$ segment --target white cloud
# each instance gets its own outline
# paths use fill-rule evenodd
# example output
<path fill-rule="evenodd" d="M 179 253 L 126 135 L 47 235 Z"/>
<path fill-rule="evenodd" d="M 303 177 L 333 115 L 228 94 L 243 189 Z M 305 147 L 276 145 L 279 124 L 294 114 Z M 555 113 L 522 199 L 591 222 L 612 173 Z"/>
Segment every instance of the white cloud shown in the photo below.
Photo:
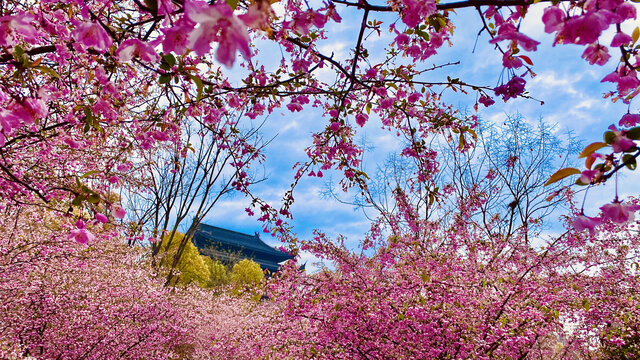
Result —
<path fill-rule="evenodd" d="M 539 74 L 532 80 L 529 81 L 530 86 L 529 90 L 537 92 L 542 91 L 546 93 L 554 93 L 557 97 L 558 93 L 576 94 L 579 92 L 575 87 L 576 83 L 581 80 L 583 74 L 560 75 L 554 71 L 548 71 Z"/>
<path fill-rule="evenodd" d="M 348 43 L 344 41 L 340 41 L 336 42 L 326 43 L 318 47 L 320 52 L 328 56 L 332 56 L 335 60 L 344 60 L 347 54 L 348 50 Z"/>

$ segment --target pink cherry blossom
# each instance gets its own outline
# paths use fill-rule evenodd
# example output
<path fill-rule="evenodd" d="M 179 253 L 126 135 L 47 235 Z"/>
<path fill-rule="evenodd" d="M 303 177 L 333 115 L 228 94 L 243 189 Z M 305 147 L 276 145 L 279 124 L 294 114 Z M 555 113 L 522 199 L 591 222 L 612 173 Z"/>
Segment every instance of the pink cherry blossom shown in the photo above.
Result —
<path fill-rule="evenodd" d="M 95 236 L 87 230 L 86 225 L 82 219 L 78 219 L 75 224 L 76 229 L 72 230 L 68 236 L 69 239 L 73 239 L 77 242 L 81 244 L 85 245 L 89 242 L 94 240 Z"/>
<path fill-rule="evenodd" d="M 503 58 L 502 62 L 504 67 L 507 68 L 514 68 L 514 69 L 522 67 L 523 63 L 521 59 L 518 57 L 514 57 L 512 54 L 511 49 L 510 49 L 503 54 Z"/>
<path fill-rule="evenodd" d="M 313 25 L 313 11 L 301 11 L 297 8 L 292 15 L 292 20 L 283 23 L 283 27 L 284 26 L 299 34 L 304 35 L 308 34 L 310 29 Z"/>
<path fill-rule="evenodd" d="M 510 79 L 507 83 L 499 86 L 494 89 L 495 95 L 502 96 L 504 101 L 506 101 L 511 98 L 515 98 L 523 93 L 525 88 L 526 82 L 523 78 L 515 76 Z"/>
<path fill-rule="evenodd" d="M 162 31 L 164 34 L 164 38 L 162 43 L 163 49 L 165 53 L 174 52 L 177 54 L 184 54 L 186 51 L 189 44 L 189 36 L 190 32 L 194 29 L 194 24 L 186 21 L 181 21 L 174 26 L 170 28 L 163 28 Z"/>
<path fill-rule="evenodd" d="M 287 108 L 292 112 L 298 112 L 303 110 L 303 108 L 301 104 L 297 102 L 292 102 L 288 104 L 287 103 Z"/>
<path fill-rule="evenodd" d="M 107 50 L 112 44 L 111 38 L 104 28 L 100 24 L 87 22 L 79 24 L 72 33 L 72 35 L 76 42 L 80 43 L 85 46 L 102 52 Z"/>
<path fill-rule="evenodd" d="M 117 170 L 121 172 L 126 172 L 130 170 L 133 166 L 133 164 L 128 162 L 129 163 L 125 163 L 119 164 L 116 168 Z"/>
<path fill-rule="evenodd" d="M 70 233 L 68 237 L 69 239 L 73 239 L 77 242 L 81 244 L 85 245 L 90 242 L 92 242 L 95 238 L 95 236 L 90 232 L 86 229 L 75 229 L 70 232 Z"/>
<path fill-rule="evenodd" d="M 399 47 L 403 47 L 409 44 L 410 39 L 408 35 L 404 33 L 399 33 L 395 38 L 395 42 Z"/>
<path fill-rule="evenodd" d="M 313 24 L 316 28 L 320 29 L 324 27 L 328 19 L 329 18 L 325 15 L 317 11 L 313 11 L 310 15 Z"/>
<path fill-rule="evenodd" d="M 81 229 L 86 229 L 86 225 L 82 218 L 79 218 L 76 222 L 75 224 L 76 228 Z"/>
<path fill-rule="evenodd" d="M 2 131 L 3 135 L 2 139 L 8 135 L 12 135 L 17 129 L 24 125 L 31 125 L 35 123 L 36 119 L 44 119 L 48 114 L 48 109 L 42 100 L 29 98 L 22 101 L 22 103 L 13 103 L 6 108 L 7 109 L 0 110 L 0 130 Z"/>
<path fill-rule="evenodd" d="M 9 15 L 0 17 L 0 46 L 12 47 L 17 44 L 21 38 L 28 41 L 36 41 L 38 33 L 34 26 L 31 24 L 36 18 L 31 14 L 23 13 L 18 15 Z"/>
<path fill-rule="evenodd" d="M 561 29 L 565 19 L 566 15 L 564 11 L 557 6 L 552 6 L 545 9 L 542 18 L 542 20 L 545 26 L 545 32 L 550 33 L 557 31 Z"/>
<path fill-rule="evenodd" d="M 624 0 L 587 0 L 584 6 L 585 10 L 590 11 L 594 11 L 598 9 L 614 10 L 624 2 Z"/>
<path fill-rule="evenodd" d="M 421 99 L 422 96 L 423 95 L 417 92 L 414 92 L 409 95 L 407 99 L 409 102 L 414 103 Z"/>
<path fill-rule="evenodd" d="M 4 109 L 0 111 L 0 129 L 4 135 L 11 135 L 13 132 L 13 130 L 21 126 L 22 120 L 18 113 Z"/>
<path fill-rule="evenodd" d="M 108 218 L 104 214 L 98 213 L 95 214 L 95 219 L 102 223 L 106 223 L 108 222 Z"/>
<path fill-rule="evenodd" d="M 232 1 L 153 0 L 149 1 L 3 0 L 0 21 L 0 300 L 0 358 L 87 359 L 305 359 L 490 359 L 604 358 L 632 342 L 640 319 L 639 278 L 632 260 L 640 241 L 636 226 L 628 225 L 639 206 L 614 202 L 595 218 L 579 215 L 553 238 L 536 236 L 547 226 L 546 206 L 528 206 L 546 191 L 526 185 L 543 179 L 520 174 L 527 159 L 496 149 L 495 163 L 474 157 L 495 144 L 505 144 L 511 136 L 482 134 L 478 116 L 457 110 L 451 99 L 493 105 L 490 87 L 505 101 L 517 97 L 526 107 L 525 78 L 539 72 L 520 51 L 541 51 L 543 58 L 557 55 L 532 38 L 537 28 L 553 34 L 556 44 L 573 44 L 590 64 L 617 63 L 605 80 L 605 96 L 635 109 L 640 55 L 628 46 L 633 20 L 620 27 L 629 34 L 616 34 L 617 24 L 637 16 L 631 0 L 564 0 L 552 6 L 540 4 L 542 23 L 531 1 L 492 2 L 415 0 L 276 2 L 277 16 L 271 12 L 270 0 Z M 175 256 L 162 246 L 171 229 L 157 229 L 164 206 L 172 229 L 180 205 L 163 198 L 165 179 L 199 179 L 195 157 L 208 149 L 217 154 L 231 187 L 251 199 L 246 212 L 254 215 L 293 252 L 304 251 L 330 262 L 332 266 L 308 275 L 291 261 L 259 288 L 267 300 L 255 301 L 227 294 L 228 288 L 200 289 L 207 279 L 208 259 L 192 254 L 189 266 L 171 265 Z M 300 116 L 315 128 L 305 149 L 307 157 L 294 166 L 293 187 L 308 173 L 310 182 L 330 173 L 347 196 L 353 193 L 374 218 L 360 242 L 321 235 L 295 238 L 286 221 L 297 207 L 289 190 L 275 208 L 253 192 L 254 174 L 266 160 L 263 138 L 252 138 L 255 117 L 270 122 L 285 108 L 322 113 L 321 117 Z M 578 182 L 597 183 L 613 177 L 627 151 L 634 150 L 638 114 L 626 114 L 605 138 L 613 150 L 604 154 L 588 153 L 604 143 L 591 144 Z M 478 47 L 502 63 L 486 72 L 494 78 L 474 77 L 451 67 L 440 47 L 455 43 L 464 28 L 491 30 L 479 37 Z M 384 147 L 408 162 L 393 164 L 394 173 L 370 173 L 364 161 L 374 155 L 359 141 L 366 124 L 397 140 Z M 527 142 L 528 121 L 514 118 L 520 151 L 555 168 L 555 145 L 534 152 L 537 142 Z M 584 199 L 570 189 L 551 183 L 554 202 L 572 210 Z M 482 5 L 484 20 L 455 15 Z M 349 13 L 349 29 L 325 25 Z M 197 263 L 203 282 L 189 280 L 192 265 Z M 246 60 L 238 71 L 228 71 L 240 52 Z M 576 71 L 588 72 L 589 63 L 575 60 Z M 440 156 L 435 150 L 450 139 L 455 142 Z M 501 49 L 485 44 L 494 35 Z M 601 202 L 590 192 L 585 204 Z M 428 63 L 423 60 L 437 53 L 444 56 Z M 342 51 L 336 45 L 344 40 L 350 45 Z M 611 52 L 604 32 L 613 36 Z M 282 128 L 277 121 L 264 129 Z M 457 178 L 457 168 L 470 174 Z M 567 168 L 557 176 L 579 171 Z M 119 201 L 132 207 L 127 214 Z"/>
<path fill-rule="evenodd" d="M 636 205 L 624 204 L 618 201 L 614 201 L 613 203 L 607 204 L 601 207 L 603 220 L 609 220 L 615 223 L 627 223 L 633 221 L 635 217 L 634 212 L 640 209 L 640 205 Z"/>
<path fill-rule="evenodd" d="M 113 215 L 116 219 L 122 219 L 125 217 L 126 213 L 126 212 L 122 207 L 117 205 L 113 205 L 111 210 Z"/>
<path fill-rule="evenodd" d="M 619 121 L 619 125 L 622 126 L 629 127 L 633 127 L 639 124 L 640 124 L 640 114 L 632 114 L 628 113 L 624 115 L 623 115 L 621 119 Z"/>
<path fill-rule="evenodd" d="M 481 95 L 478 101 L 486 107 L 488 107 L 494 104 L 495 102 L 492 98 L 486 95 Z"/>
<path fill-rule="evenodd" d="M 516 42 L 525 50 L 530 51 L 534 51 L 537 49 L 537 45 L 541 43 L 535 40 L 534 40 L 520 32 L 517 29 L 512 23 L 506 23 L 500 27 L 497 34 L 493 39 L 488 42 L 495 44 L 501 41 L 506 40 L 511 40 Z"/>
<path fill-rule="evenodd" d="M 632 4 L 628 2 L 624 2 L 624 3 L 616 7 L 615 12 L 615 14 L 619 16 L 620 20 L 617 22 L 621 22 L 628 19 L 636 19 L 637 16 L 636 11 L 636 7 Z"/>
<path fill-rule="evenodd" d="M 623 45 L 627 45 L 632 42 L 632 37 L 622 32 L 618 32 L 613 38 L 610 46 L 613 47 L 618 47 Z"/>
<path fill-rule="evenodd" d="M 609 54 L 607 47 L 604 46 L 597 43 L 591 43 L 585 50 L 582 55 L 582 59 L 583 58 L 588 61 L 590 65 L 596 64 L 601 66 L 606 64 L 611 57 Z"/>
<path fill-rule="evenodd" d="M 224 2 L 219 2 L 212 6 L 200 1 L 190 1 L 185 4 L 185 14 L 190 20 L 199 24 L 191 33 L 189 37 L 189 47 L 193 49 L 198 55 L 202 56 L 206 54 L 210 51 L 212 42 L 217 42 L 218 46 L 215 56 L 216 60 L 228 67 L 232 67 L 236 56 L 236 51 L 240 51 L 243 56 L 248 59 L 251 55 L 249 44 L 250 39 L 245 25 L 235 16 L 229 6 Z"/>
<path fill-rule="evenodd" d="M 339 14 L 337 13 L 335 5 L 332 3 L 328 3 L 326 7 L 327 8 L 326 15 L 327 17 L 331 19 L 335 22 L 340 23 L 342 19 L 341 18 Z"/>
<path fill-rule="evenodd" d="M 361 113 L 360 113 L 355 116 L 356 123 L 360 126 L 364 126 L 368 119 L 368 115 Z"/>
<path fill-rule="evenodd" d="M 602 179 L 600 178 L 604 175 L 603 172 L 599 169 L 596 169 L 592 170 L 586 170 L 582 171 L 580 178 L 579 176 L 579 181 L 584 184 L 587 184 L 596 183 Z"/>
<path fill-rule="evenodd" d="M 70 137 L 67 136 L 63 138 L 63 142 L 72 149 L 79 149 L 82 145 L 81 143 L 77 141 Z"/>
<path fill-rule="evenodd" d="M 403 6 L 402 13 L 402 19 L 405 24 L 410 27 L 415 27 L 425 18 L 433 14 L 436 10 L 436 5 L 435 1 L 431 0 L 402 0 L 401 2 Z"/>
<path fill-rule="evenodd" d="M 384 97 L 386 98 L 381 99 L 379 103 L 380 108 L 383 109 L 388 109 L 392 107 L 394 103 L 394 99 L 389 97 Z"/>
<path fill-rule="evenodd" d="M 622 130 L 622 131 L 618 130 L 613 124 L 609 128 L 615 135 L 611 144 L 612 150 L 613 148 L 614 153 L 624 152 L 632 149 L 636 147 L 635 142 L 631 139 L 626 136 L 626 131 Z"/>
<path fill-rule="evenodd" d="M 247 26 L 254 29 L 262 29 L 267 27 L 269 18 L 273 13 L 268 1 L 257 1 L 249 5 L 246 13 L 238 16 L 239 19 Z"/>
<path fill-rule="evenodd" d="M 117 50 L 115 55 L 117 59 L 121 62 L 126 62 L 136 58 L 146 62 L 155 62 L 159 60 L 159 56 L 158 55 L 151 45 L 137 39 L 128 39 L 121 43 Z"/>
<path fill-rule="evenodd" d="M 580 232 L 586 229 L 588 229 L 591 236 L 595 235 L 595 227 L 601 224 L 603 219 L 599 217 L 596 218 L 592 217 L 588 217 L 584 215 L 579 215 L 574 218 L 572 224 L 573 227 L 576 231 Z"/>
<path fill-rule="evenodd" d="M 620 65 L 615 72 L 609 74 L 602 79 L 601 82 L 612 82 L 617 83 L 617 90 L 620 95 L 624 96 L 629 94 L 633 90 L 634 90 L 640 86 L 640 80 L 638 80 L 637 75 L 635 70 L 629 68 L 624 65 Z"/>
<path fill-rule="evenodd" d="M 597 41 L 601 33 L 609 27 L 609 20 L 600 12 L 590 12 L 585 15 L 577 16 L 567 19 L 562 27 L 556 36 L 556 43 L 571 43 L 585 45 L 593 43 Z"/>

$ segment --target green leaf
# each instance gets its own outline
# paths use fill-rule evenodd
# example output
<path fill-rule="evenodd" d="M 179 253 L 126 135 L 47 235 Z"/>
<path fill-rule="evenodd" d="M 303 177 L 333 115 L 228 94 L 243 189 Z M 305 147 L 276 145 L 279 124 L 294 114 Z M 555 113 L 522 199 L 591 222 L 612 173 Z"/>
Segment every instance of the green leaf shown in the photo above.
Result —
<path fill-rule="evenodd" d="M 459 136 L 459 142 L 458 147 L 461 151 L 463 149 L 466 144 L 466 142 L 463 134 L 461 132 Z"/>
<path fill-rule="evenodd" d="M 424 284 L 430 282 L 430 274 L 425 271 L 424 270 L 421 274 L 421 278 Z"/>
<path fill-rule="evenodd" d="M 99 170 L 91 170 L 93 171 L 89 171 L 81 176 L 80 178 L 83 179 L 81 178 L 86 178 L 94 174 L 99 172 Z"/>
<path fill-rule="evenodd" d="M 635 170 L 637 168 L 637 164 L 636 157 L 630 154 L 624 154 L 622 158 L 623 163 L 627 168 L 631 170 Z"/>
<path fill-rule="evenodd" d="M 16 59 L 17 60 L 21 60 L 23 56 L 25 53 L 24 49 L 21 46 L 17 45 L 14 48 L 14 56 Z"/>
<path fill-rule="evenodd" d="M 608 131 L 604 133 L 604 139 L 605 143 L 610 144 L 612 144 L 616 136 L 614 132 L 610 131 Z"/>
<path fill-rule="evenodd" d="M 636 43 L 640 37 L 640 28 L 638 27 L 636 27 L 633 32 L 632 34 L 632 38 L 633 42 L 632 45 Z M 640 2 L 640 0 L 636 0 L 639 2 Z"/>
<path fill-rule="evenodd" d="M 590 304 L 588 299 L 584 299 L 582 302 L 582 307 L 586 310 L 584 311 L 588 311 L 590 307 Z"/>
<path fill-rule="evenodd" d="M 563 168 L 554 173 L 544 185 L 545 186 L 552 184 L 565 178 L 572 175 L 581 173 L 581 171 L 575 168 Z"/>
<path fill-rule="evenodd" d="M 171 80 L 171 75 L 167 74 L 164 74 L 159 77 L 158 83 L 162 85 L 163 84 L 169 84 Z"/>
<path fill-rule="evenodd" d="M 188 75 L 190 79 L 192 79 L 196 84 L 198 90 L 197 91 L 197 101 L 201 101 L 199 100 L 202 98 L 203 88 L 204 90 L 204 85 L 202 81 L 198 76 L 192 75 Z"/>
<path fill-rule="evenodd" d="M 94 204 L 96 204 L 100 202 L 100 197 L 99 195 L 94 193 L 89 196 L 87 200 L 91 203 Z"/>
<path fill-rule="evenodd" d="M 165 62 L 171 67 L 175 66 L 176 62 L 176 60 L 173 54 L 170 53 L 163 56 L 163 61 Z"/>
<path fill-rule="evenodd" d="M 93 113 L 91 107 L 87 106 L 85 106 L 83 110 L 83 111 L 85 115 L 84 121 L 85 123 L 85 129 L 87 125 L 92 126 L 93 126 L 94 122 L 94 118 Z"/>
<path fill-rule="evenodd" d="M 230 7 L 233 11 L 234 10 L 237 8 L 239 1 L 240 0 L 226 0 L 226 2 Z"/>
<path fill-rule="evenodd" d="M 99 121 L 97 121 L 90 106 L 86 105 L 83 109 L 85 116 L 84 120 L 85 124 L 83 130 L 84 132 L 88 132 L 91 128 L 92 127 L 97 130 L 100 130 L 100 126 Z"/>
<path fill-rule="evenodd" d="M 40 65 L 35 67 L 33 67 L 41 72 L 41 73 L 46 74 L 57 79 L 61 79 L 60 75 L 55 71 L 47 66 Z"/>
<path fill-rule="evenodd" d="M 82 205 L 83 197 L 79 195 L 75 197 L 74 198 L 71 203 L 72 205 L 76 206 L 80 206 Z"/>
<path fill-rule="evenodd" d="M 595 142 L 585 147 L 585 149 L 580 153 L 579 158 L 581 158 L 588 157 L 596 151 L 604 147 L 609 146 L 605 143 L 601 142 Z"/>
<path fill-rule="evenodd" d="M 421 37 L 426 41 L 430 40 L 429 39 L 429 34 L 427 32 L 420 30 L 415 30 L 416 34 Z"/>
<path fill-rule="evenodd" d="M 640 140 L 640 127 L 634 127 L 627 131 L 626 136 L 631 139 L 634 140 Z"/>
<path fill-rule="evenodd" d="M 599 163 L 592 168 L 597 169 L 598 169 L 602 171 L 602 172 L 606 172 L 610 170 L 610 166 L 605 165 L 605 163 Z"/>
<path fill-rule="evenodd" d="M 157 12 L 158 6 L 157 0 L 145 0 L 145 5 L 149 8 Z"/>

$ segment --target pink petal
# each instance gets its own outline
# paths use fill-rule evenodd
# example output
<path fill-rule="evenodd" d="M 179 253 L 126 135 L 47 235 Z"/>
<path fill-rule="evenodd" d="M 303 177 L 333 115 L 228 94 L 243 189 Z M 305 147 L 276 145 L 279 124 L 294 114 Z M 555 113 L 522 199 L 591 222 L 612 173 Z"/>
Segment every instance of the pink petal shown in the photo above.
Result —
<path fill-rule="evenodd" d="M 613 38 L 610 46 L 613 47 L 618 47 L 624 45 L 626 45 L 632 42 L 632 37 L 624 33 L 620 32 L 618 32 Z"/>
<path fill-rule="evenodd" d="M 108 219 L 104 214 L 98 213 L 95 214 L 95 219 L 102 223 L 107 223 L 108 221 Z"/>
<path fill-rule="evenodd" d="M 624 115 L 623 115 L 619 122 L 619 125 L 622 126 L 629 127 L 633 127 L 639 124 L 640 124 L 640 114 L 632 114 L 628 113 Z"/>

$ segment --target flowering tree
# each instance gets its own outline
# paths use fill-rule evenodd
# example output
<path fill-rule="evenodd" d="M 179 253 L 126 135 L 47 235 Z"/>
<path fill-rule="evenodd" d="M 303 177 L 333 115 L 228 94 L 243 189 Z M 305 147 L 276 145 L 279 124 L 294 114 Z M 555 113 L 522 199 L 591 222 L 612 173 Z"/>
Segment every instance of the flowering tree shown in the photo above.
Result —
<path fill-rule="evenodd" d="M 78 227 L 65 218 L 61 219 L 48 210 L 35 211 L 22 208 L 4 208 L 2 220 L 3 240 L 0 261 L 2 272 L 0 283 L 0 315 L 3 319 L 0 340 L 0 353 L 3 358 L 21 358 L 31 356 L 35 358 L 118 358 L 169 357 L 191 326 L 181 318 L 180 310 L 171 294 L 158 283 L 145 265 L 137 262 L 137 253 L 128 248 L 112 227 L 96 221 L 85 225 L 85 229 L 101 239 L 99 244 L 90 239 L 93 245 L 88 247 L 78 243 L 78 236 L 62 237 L 63 233 Z"/>
<path fill-rule="evenodd" d="M 379 6 L 365 2 L 330 2 L 314 8 L 291 1 L 278 3 L 275 10 L 268 2 L 210 4 L 194 1 L 169 1 L 135 2 L 98 1 L 80 4 L 73 2 L 43 2 L 33 6 L 10 2 L 3 5 L 2 23 L 3 105 L 2 119 L 3 179 L 5 196 L 48 203 L 55 198 L 90 207 L 101 200 L 100 195 L 124 176 L 132 155 L 148 152 L 156 143 L 171 142 L 179 144 L 182 120 L 218 124 L 225 115 L 239 109 L 250 119 L 285 105 L 291 111 L 299 111 L 309 105 L 323 108 L 329 121 L 325 130 L 314 135 L 308 162 L 300 166 L 299 176 L 308 171 L 336 168 L 344 172 L 343 186 L 366 185 L 357 167 L 362 149 L 353 142 L 353 134 L 375 113 L 384 127 L 395 130 L 412 141 L 402 154 L 422 161 L 420 181 L 428 181 L 433 168 L 425 141 L 435 132 L 455 130 L 463 134 L 474 125 L 473 119 L 460 118 L 442 102 L 434 87 L 443 87 L 477 93 L 482 104 L 492 105 L 494 95 L 505 100 L 523 95 L 532 66 L 522 51 L 536 51 L 538 42 L 518 30 L 517 24 L 527 14 L 528 2 L 498 3 L 457 2 L 447 3 L 400 1 Z M 603 64 L 612 47 L 622 54 L 617 70 L 603 79 L 617 85 L 609 96 L 631 102 L 637 91 L 635 46 L 638 34 L 622 32 L 620 24 L 636 17 L 636 9 L 630 2 L 618 1 L 588 1 L 567 7 L 562 2 L 545 8 L 541 26 L 556 36 L 555 43 L 584 45 L 584 56 L 591 64 Z M 425 82 L 420 79 L 425 70 L 420 64 L 449 39 L 454 29 L 449 17 L 452 10 L 464 7 L 476 7 L 510 75 L 505 84 L 492 88 L 451 78 L 445 82 Z M 324 29 L 327 22 L 341 22 L 340 10 L 356 8 L 363 17 L 351 58 L 343 63 L 317 49 L 316 43 L 332 35 Z M 378 34 L 387 26 L 394 36 L 384 63 L 370 63 L 364 33 Z M 276 42 L 284 50 L 281 63 L 270 68 L 257 54 L 260 49 L 251 49 L 251 36 Z M 634 150 L 635 131 L 613 130 L 607 138 L 615 154 Z M 244 56 L 242 86 L 234 86 L 218 63 L 231 68 L 239 51 Z M 319 68 L 329 68 L 338 74 L 335 83 L 325 83 L 316 76 Z M 600 44 L 600 35 L 611 26 L 619 30 L 611 44 Z M 374 19 L 375 14 L 396 13 L 399 21 L 386 24 Z M 621 121 L 621 126 L 636 126 L 637 115 L 628 114 Z M 275 220 L 276 214 L 257 200 L 266 220 Z M 101 161 L 81 161 L 84 156 Z M 215 46 L 214 58 L 207 56 Z M 87 181 L 75 181 L 83 175 Z M 283 214 L 288 214 L 286 200 Z"/>
<path fill-rule="evenodd" d="M 538 25 L 555 37 L 554 44 L 576 44 L 584 49 L 582 56 L 590 65 L 603 65 L 615 54 L 619 60 L 614 71 L 601 80 L 613 84 L 606 98 L 631 104 L 640 91 L 638 42 L 640 27 L 625 27 L 636 19 L 636 6 L 626 0 L 599 0 L 539 2 L 523 0 L 479 0 L 450 2 L 395 0 L 384 2 L 333 0 L 315 4 L 296 0 L 279 1 L 112 0 L 10 1 L 0 3 L 0 207 L 4 212 L 0 247 L 5 262 L 20 258 L 13 254 L 52 253 L 40 237 L 16 235 L 15 230 L 57 213 L 65 222 L 46 231 L 46 241 L 64 247 L 64 258 L 42 256 L 46 264 L 56 264 L 56 274 L 43 273 L 37 256 L 28 256 L 29 271 L 2 269 L 2 279 L 13 279 L 6 289 L 25 295 L 3 301 L 5 317 L 16 320 L 1 345 L 24 356 L 65 357 L 169 357 L 178 346 L 171 340 L 183 333 L 171 319 L 168 295 L 139 271 L 133 254 L 128 267 L 118 268 L 123 280 L 102 275 L 114 260 L 88 261 L 102 258 L 98 249 L 124 233 L 131 244 L 172 227 L 160 225 L 172 217 L 170 207 L 163 210 L 156 225 L 143 215 L 125 224 L 126 210 L 116 193 L 129 187 L 148 195 L 150 176 L 139 170 L 168 148 L 175 164 L 184 163 L 190 150 L 188 128 L 203 127 L 231 157 L 232 187 L 252 198 L 247 213 L 255 213 L 296 251 L 298 246 L 334 260 L 337 270 L 306 277 L 291 269 L 272 288 L 273 303 L 264 306 L 261 319 L 282 310 L 291 322 L 276 325 L 271 334 L 287 333 L 287 337 L 251 337 L 251 325 L 240 339 L 247 357 L 317 357 L 332 358 L 437 357 L 520 358 L 591 353 L 594 332 L 606 346 L 623 347 L 635 336 L 636 236 L 627 226 L 640 206 L 633 200 L 605 203 L 599 216 L 589 217 L 577 210 L 567 232 L 534 247 L 524 234 L 480 233 L 463 210 L 448 224 L 419 218 L 411 194 L 396 192 L 397 213 L 383 213 L 384 221 L 375 221 L 363 248 L 376 244 L 376 252 L 367 258 L 321 237 L 297 244 L 287 225 L 296 184 L 305 174 L 320 177 L 329 169 L 341 173 L 340 187 L 366 193 L 370 181 L 360 167 L 364 149 L 353 140 L 362 125 L 374 122 L 407 142 L 399 154 L 417 164 L 408 178 L 415 188 L 435 189 L 439 165 L 430 141 L 434 136 L 455 137 L 461 153 L 473 147 L 476 117 L 464 116 L 443 101 L 442 91 L 456 91 L 473 97 L 482 107 L 524 96 L 535 66 L 525 52 L 536 51 L 540 42 L 520 31 L 520 23 L 535 5 L 544 10 Z M 244 122 L 265 116 L 280 108 L 296 113 L 314 107 L 324 113 L 324 126 L 309 139 L 308 160 L 296 165 L 297 173 L 279 208 L 251 194 L 248 171 L 260 156 L 259 147 L 241 135 Z M 498 86 L 469 83 L 454 77 L 432 82 L 424 74 L 449 64 L 423 65 L 455 32 L 452 13 L 459 8 L 476 8 L 481 29 L 488 33 L 506 72 Z M 549 183 L 580 173 L 578 182 L 590 186 L 607 180 L 623 168 L 636 169 L 640 115 L 627 113 L 604 134 L 604 142 L 588 145 L 582 153 L 587 170 L 564 168 L 550 177 Z M 34 300 L 62 290 L 71 311 L 115 309 L 102 303 L 112 297 L 129 304 L 143 298 L 154 304 L 143 315 L 105 311 L 99 320 L 84 316 L 81 327 L 63 327 L 59 303 Z M 322 50 L 321 41 L 332 40 L 331 23 L 340 23 L 347 12 L 358 18 L 349 58 L 341 60 Z M 90 339 L 80 337 L 84 328 L 99 329 L 102 323 L 119 328 L 130 343 L 115 340 L 107 329 Z M 94 285 L 96 295 L 118 283 L 116 294 L 94 301 L 70 290 Z M 372 42 L 377 39 L 387 40 L 384 58 L 372 56 Z M 218 335 L 209 333 L 187 344 L 203 347 Z M 207 315 L 192 305 L 189 310 L 201 321 Z M 277 46 L 276 58 L 259 55 Z M 605 30 L 615 31 L 612 41 L 603 41 Z M 565 324 L 576 324 L 577 331 L 564 331 Z M 29 309 L 29 316 L 18 316 L 15 310 Z M 558 193 L 569 203 L 570 191 Z M 37 288 L 31 275 L 47 286 Z M 613 274 L 622 274 L 622 281 L 614 281 Z M 237 315 L 255 314 L 252 308 Z"/>

